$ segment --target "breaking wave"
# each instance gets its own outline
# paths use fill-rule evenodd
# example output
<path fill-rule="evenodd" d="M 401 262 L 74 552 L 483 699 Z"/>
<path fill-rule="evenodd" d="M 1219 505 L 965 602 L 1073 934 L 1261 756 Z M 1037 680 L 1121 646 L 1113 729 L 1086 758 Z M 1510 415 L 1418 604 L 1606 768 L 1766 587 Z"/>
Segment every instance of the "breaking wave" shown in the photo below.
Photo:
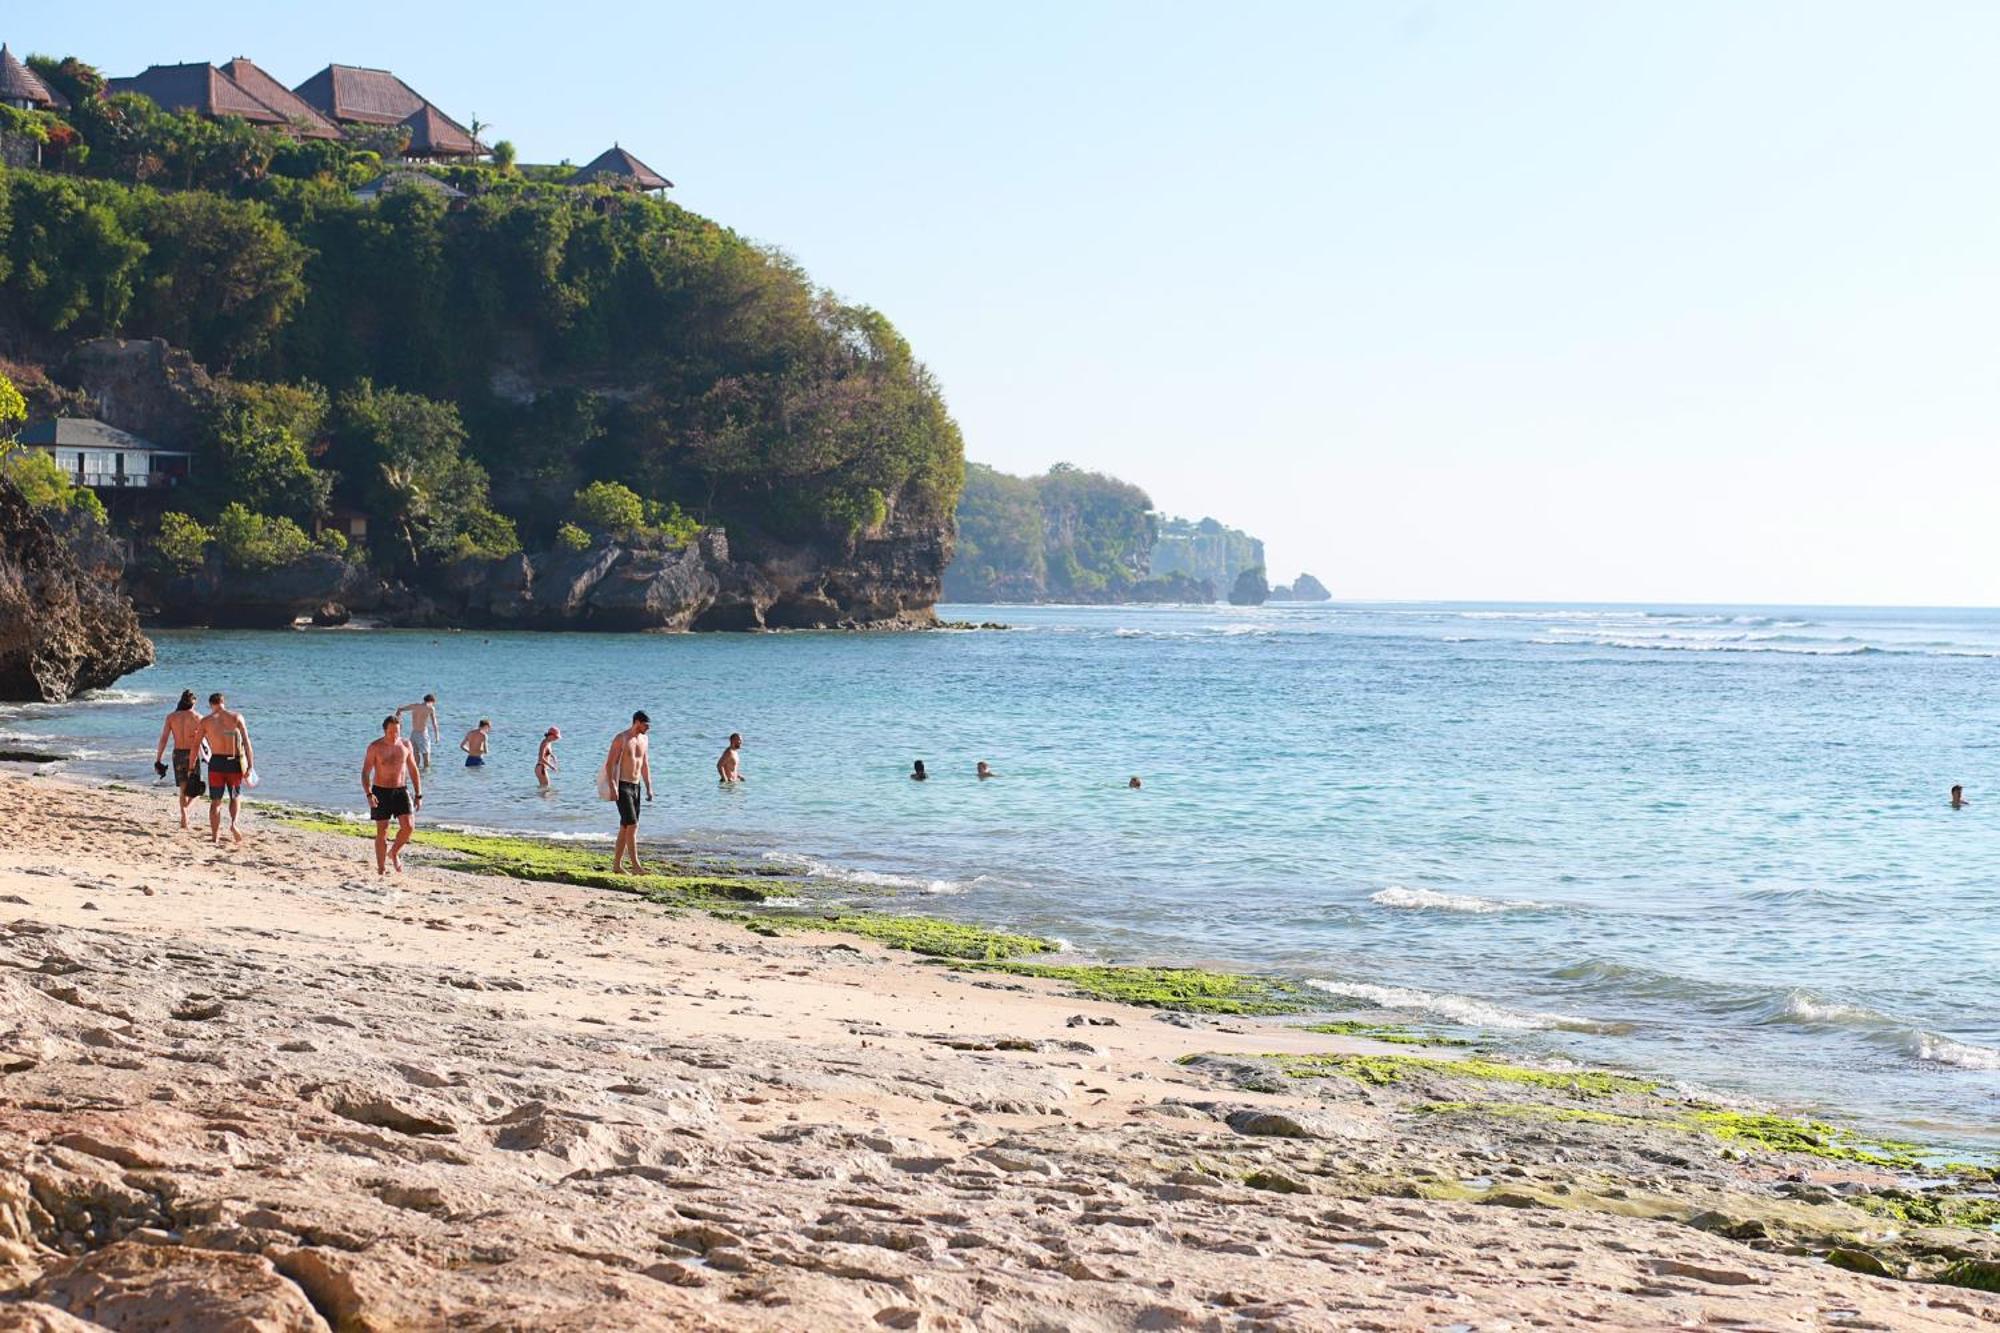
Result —
<path fill-rule="evenodd" d="M 1384 1009 L 1428 1014 L 1462 1026 L 1518 1030 L 1560 1030 L 1614 1035 L 1629 1031 L 1631 1025 L 1547 1012 L 1512 1009 L 1474 997 L 1376 984 L 1309 979 L 1307 984 L 1328 995 L 1357 1001 Z"/>
<path fill-rule="evenodd" d="M 1549 910 L 1550 904 L 1530 900 L 1488 899 L 1472 895 L 1445 893 L 1429 889 L 1391 886 L 1370 895 L 1370 901 L 1385 907 L 1408 910 L 1453 912 L 1475 914 L 1490 914 L 1518 911 Z"/>

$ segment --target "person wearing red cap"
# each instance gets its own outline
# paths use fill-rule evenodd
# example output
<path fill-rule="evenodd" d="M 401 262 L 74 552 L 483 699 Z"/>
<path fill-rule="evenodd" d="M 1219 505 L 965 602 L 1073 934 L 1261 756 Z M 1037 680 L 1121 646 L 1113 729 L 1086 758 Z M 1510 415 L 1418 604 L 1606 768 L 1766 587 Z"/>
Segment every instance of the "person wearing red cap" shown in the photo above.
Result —
<path fill-rule="evenodd" d="M 559 728 L 552 726 L 547 729 L 540 743 L 535 771 L 539 787 L 545 790 L 550 786 L 549 776 L 556 772 L 559 768 L 553 748 L 554 743 L 562 738 Z"/>

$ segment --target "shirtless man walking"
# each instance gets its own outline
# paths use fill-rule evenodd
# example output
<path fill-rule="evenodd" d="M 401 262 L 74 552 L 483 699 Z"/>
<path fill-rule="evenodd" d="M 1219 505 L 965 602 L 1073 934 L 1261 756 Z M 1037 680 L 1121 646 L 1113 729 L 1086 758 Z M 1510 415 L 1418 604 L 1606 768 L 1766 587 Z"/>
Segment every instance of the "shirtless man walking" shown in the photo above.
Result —
<path fill-rule="evenodd" d="M 201 794 L 202 786 L 197 766 L 202 721 L 196 710 L 195 696 L 193 690 L 183 690 L 174 711 L 167 715 L 156 747 L 155 770 L 163 775 L 167 770 L 162 760 L 170 739 L 173 747 L 172 771 L 177 792 L 180 828 L 189 828 L 188 809 L 190 802 Z"/>
<path fill-rule="evenodd" d="M 254 766 L 254 754 L 245 721 L 241 715 L 227 708 L 224 693 L 216 692 L 209 696 L 210 712 L 200 719 L 198 734 L 209 750 L 208 781 L 211 841 L 219 844 L 221 803 L 226 794 L 228 801 L 230 829 L 234 841 L 239 844 L 243 841 L 237 825 L 241 787 L 250 768 Z"/>
<path fill-rule="evenodd" d="M 410 723 L 410 742 L 419 765 L 427 771 L 431 765 L 431 744 L 440 738 L 435 694 L 425 693 L 422 702 L 399 707 L 396 712 L 398 719 L 407 712 Z"/>
<path fill-rule="evenodd" d="M 740 769 L 740 753 L 743 743 L 740 733 L 731 733 L 726 747 L 718 759 L 716 767 L 722 785 L 732 785 L 746 781 Z"/>
<path fill-rule="evenodd" d="M 650 719 L 643 710 L 633 713 L 632 725 L 614 737 L 603 768 L 604 775 L 615 792 L 620 824 L 614 851 L 613 873 L 618 873 L 629 854 L 632 874 L 645 874 L 636 850 L 636 835 L 642 782 L 646 802 L 653 799 L 649 754 Z"/>
<path fill-rule="evenodd" d="M 375 857 L 379 877 L 390 868 L 401 874 L 400 854 L 413 836 L 413 813 L 421 808 L 421 774 L 412 745 L 401 737 L 399 718 L 395 715 L 384 718 L 381 738 L 370 743 L 365 750 L 360 779 L 375 823 Z M 387 843 L 388 821 L 398 820 L 398 833 L 392 846 Z"/>

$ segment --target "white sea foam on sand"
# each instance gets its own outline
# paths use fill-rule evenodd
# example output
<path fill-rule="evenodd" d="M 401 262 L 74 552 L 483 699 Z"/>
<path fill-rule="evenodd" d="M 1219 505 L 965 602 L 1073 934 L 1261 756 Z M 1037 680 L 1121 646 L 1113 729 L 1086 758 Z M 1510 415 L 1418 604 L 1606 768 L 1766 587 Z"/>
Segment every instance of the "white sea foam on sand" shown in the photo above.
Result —
<path fill-rule="evenodd" d="M 1307 984 L 1329 995 L 1354 1000 L 1385 1009 L 1429 1014 L 1463 1026 L 1519 1030 L 1564 1030 L 1615 1034 L 1627 1030 L 1625 1025 L 1556 1013 L 1516 1010 L 1473 997 L 1376 984 L 1309 979 Z"/>
<path fill-rule="evenodd" d="M 1470 895 L 1446 893 L 1424 888 L 1391 886 L 1370 895 L 1370 901 L 1384 907 L 1399 909 L 1454 912 L 1474 914 L 1488 914 L 1526 910 L 1546 910 L 1549 904 L 1528 900 L 1488 899 Z"/>

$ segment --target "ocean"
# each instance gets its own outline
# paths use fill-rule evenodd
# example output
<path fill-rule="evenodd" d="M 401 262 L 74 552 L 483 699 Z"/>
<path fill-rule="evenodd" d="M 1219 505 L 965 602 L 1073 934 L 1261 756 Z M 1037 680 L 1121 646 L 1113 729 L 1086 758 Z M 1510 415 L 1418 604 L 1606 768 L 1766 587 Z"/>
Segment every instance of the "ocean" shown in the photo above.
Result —
<path fill-rule="evenodd" d="M 1265 970 L 1313 983 L 1336 1008 L 1494 1039 L 1517 1051 L 1647 1072 L 1968 1154 L 2000 1152 L 2000 611 L 1751 607 L 1332 604 L 1185 608 L 942 607 L 943 614 L 1012 628 L 950 633 L 615 636 L 352 630 L 158 633 L 159 665 L 79 704 L 0 711 L 5 737 L 74 754 L 70 770 L 147 785 L 159 721 L 180 688 L 223 689 L 252 725 L 264 798 L 360 812 L 360 754 L 389 709 L 436 692 L 447 732 L 424 817 L 452 825 L 607 838 L 611 823 L 591 784 L 611 734 L 639 707 L 653 716 L 657 786 L 645 833 L 820 878 L 869 902 L 1057 936 L 1087 955 Z M 494 759 L 481 771 L 454 764 L 458 737 L 483 717 L 494 722 Z M 549 724 L 564 731 L 556 790 L 536 793 L 535 743 Z M 719 789 L 712 764 L 731 730 L 745 734 L 743 787 Z M 1948 808 L 1952 783 L 1966 784 L 1968 807 Z M 920 757 L 932 780 L 906 780 Z"/>

